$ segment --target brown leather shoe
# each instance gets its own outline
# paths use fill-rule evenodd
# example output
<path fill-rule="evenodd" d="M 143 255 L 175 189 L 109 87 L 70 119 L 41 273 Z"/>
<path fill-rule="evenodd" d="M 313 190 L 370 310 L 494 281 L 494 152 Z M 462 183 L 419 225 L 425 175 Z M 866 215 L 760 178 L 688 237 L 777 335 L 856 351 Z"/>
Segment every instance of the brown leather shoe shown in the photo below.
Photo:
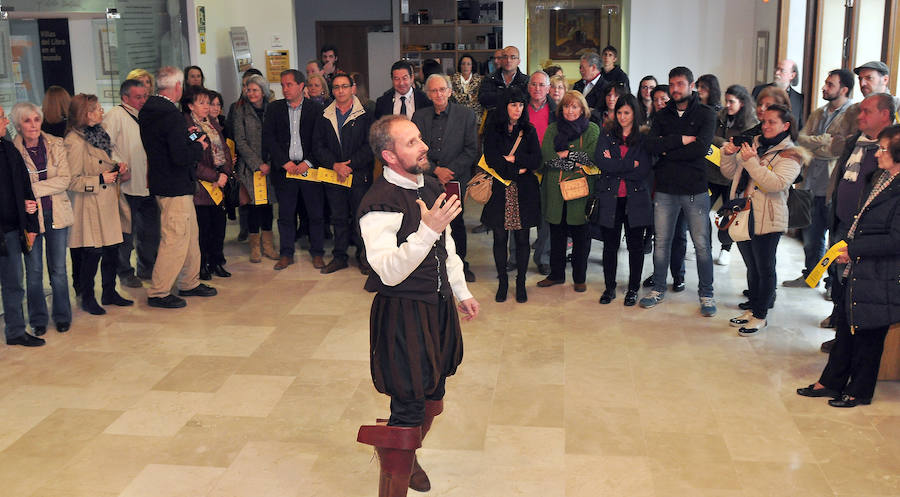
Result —
<path fill-rule="evenodd" d="M 553 280 L 548 277 L 538 282 L 537 285 L 539 287 L 548 287 L 556 285 L 562 284 L 565 282 L 563 281 L 557 280 Z"/>
<path fill-rule="evenodd" d="M 322 256 L 313 256 L 312 261 L 313 265 L 315 269 L 323 269 L 325 266 L 324 260 Z"/>
<path fill-rule="evenodd" d="M 290 265 L 294 264 L 294 258 L 291 256 L 281 256 L 277 263 L 274 266 L 273 270 L 282 270 L 286 268 Z"/>
<path fill-rule="evenodd" d="M 330 262 L 321 270 L 321 274 L 329 274 L 345 268 L 349 267 L 348 263 L 346 259 L 335 258 Z"/>
<path fill-rule="evenodd" d="M 585 283 L 574 283 L 574 288 L 575 292 L 577 292 L 581 293 L 585 292 L 587 288 Z"/>

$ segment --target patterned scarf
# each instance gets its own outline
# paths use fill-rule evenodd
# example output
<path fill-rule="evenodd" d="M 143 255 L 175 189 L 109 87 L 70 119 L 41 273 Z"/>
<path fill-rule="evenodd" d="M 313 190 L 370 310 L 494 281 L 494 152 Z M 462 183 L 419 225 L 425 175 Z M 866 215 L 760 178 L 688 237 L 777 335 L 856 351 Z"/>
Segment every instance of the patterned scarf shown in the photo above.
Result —
<path fill-rule="evenodd" d="M 99 124 L 92 126 L 87 126 L 83 129 L 84 137 L 89 144 L 104 151 L 107 155 L 112 156 L 111 152 L 112 150 L 111 139 L 103 127 Z"/>
<path fill-rule="evenodd" d="M 196 125 L 198 125 L 207 136 L 213 153 L 214 164 L 217 168 L 226 164 L 225 144 L 222 141 L 219 133 L 208 119 L 198 120 L 192 113 L 192 119 Z"/>
<path fill-rule="evenodd" d="M 557 122 L 557 129 L 558 133 L 554 138 L 554 151 L 559 151 L 568 150 L 570 142 L 582 135 L 587 129 L 590 123 L 587 117 L 583 115 L 573 122 L 566 119 L 559 119 Z"/>
<path fill-rule="evenodd" d="M 873 188 L 859 212 L 861 213 L 865 211 L 872 201 L 889 186 L 896 175 L 891 175 L 888 173 L 884 173 L 879 175 Z M 857 214 L 848 232 L 847 237 L 848 241 L 854 238 L 859 220 L 862 216 Z M 852 258 L 845 268 L 842 277 L 847 278 L 853 263 Z"/>

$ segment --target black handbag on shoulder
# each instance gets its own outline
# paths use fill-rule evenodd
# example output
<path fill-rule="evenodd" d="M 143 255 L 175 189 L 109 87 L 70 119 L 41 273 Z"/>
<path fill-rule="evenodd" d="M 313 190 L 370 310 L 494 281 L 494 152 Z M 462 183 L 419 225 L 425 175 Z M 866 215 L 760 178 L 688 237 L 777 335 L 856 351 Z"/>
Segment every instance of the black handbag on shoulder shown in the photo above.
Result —
<path fill-rule="evenodd" d="M 796 229 L 808 227 L 812 221 L 812 213 L 813 195 L 811 191 L 807 190 L 799 190 L 792 186 L 789 188 L 787 201 L 788 213 L 788 229 Z"/>

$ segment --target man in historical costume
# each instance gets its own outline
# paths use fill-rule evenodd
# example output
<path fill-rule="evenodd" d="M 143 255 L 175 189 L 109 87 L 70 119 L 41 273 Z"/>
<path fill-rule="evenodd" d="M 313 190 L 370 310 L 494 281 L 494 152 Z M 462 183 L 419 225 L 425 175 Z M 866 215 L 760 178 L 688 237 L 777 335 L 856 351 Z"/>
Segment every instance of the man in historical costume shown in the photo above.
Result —
<path fill-rule="evenodd" d="M 428 432 L 435 416 L 442 412 L 446 378 L 454 373 L 462 358 L 462 340 L 455 298 L 459 300 L 458 309 L 468 321 L 478 315 L 479 305 L 467 288 L 461 260 L 456 253 L 449 224 L 461 211 L 461 203 L 455 195 L 448 198 L 436 178 L 423 174 L 429 170 L 428 150 L 416 126 L 404 115 L 384 117 L 371 126 L 369 141 L 373 151 L 386 165 L 384 172 L 363 198 L 358 211 L 360 229 L 372 270 L 364 288 L 375 293 L 370 320 L 370 353 L 373 382 L 378 391 L 391 397 L 389 421 L 360 427 L 357 441 L 375 446 L 381 465 L 379 497 L 401 497 L 407 495 L 407 487 L 423 492 L 431 488 L 428 478 L 416 461 L 415 452 Z"/>

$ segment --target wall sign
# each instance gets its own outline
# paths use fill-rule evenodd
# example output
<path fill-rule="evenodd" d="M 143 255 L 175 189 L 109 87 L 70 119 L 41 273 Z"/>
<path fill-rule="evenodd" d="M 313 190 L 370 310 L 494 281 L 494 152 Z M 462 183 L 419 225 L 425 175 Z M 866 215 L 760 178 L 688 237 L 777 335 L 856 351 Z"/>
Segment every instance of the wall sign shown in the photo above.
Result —
<path fill-rule="evenodd" d="M 39 40 L 42 72 L 45 90 L 54 84 L 66 89 L 70 94 L 74 94 L 74 81 L 72 67 L 68 21 L 66 18 L 60 19 L 38 19 Z"/>
<path fill-rule="evenodd" d="M 289 50 L 266 50 L 266 64 L 267 80 L 271 83 L 280 83 L 280 75 L 282 71 L 290 69 Z"/>

